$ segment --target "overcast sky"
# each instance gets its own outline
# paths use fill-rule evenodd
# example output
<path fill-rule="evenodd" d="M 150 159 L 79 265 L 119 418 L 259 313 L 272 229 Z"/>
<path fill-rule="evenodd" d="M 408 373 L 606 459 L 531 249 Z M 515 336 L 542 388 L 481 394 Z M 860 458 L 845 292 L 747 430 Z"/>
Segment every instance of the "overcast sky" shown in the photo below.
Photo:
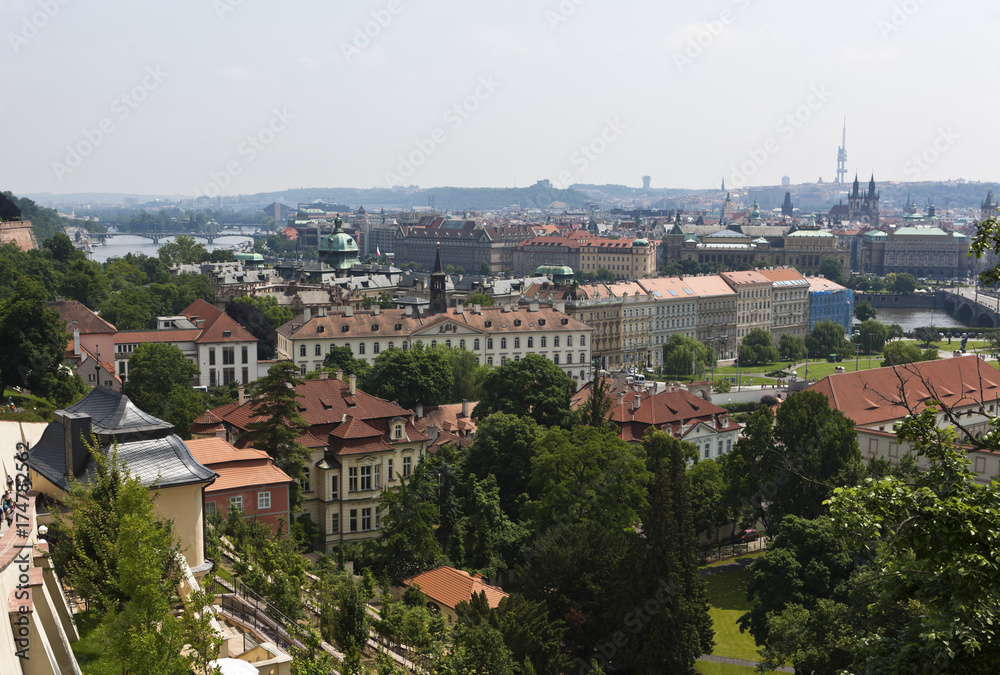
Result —
<path fill-rule="evenodd" d="M 984 1 L 852 0 L 825 4 L 787 0 L 722 0 L 708 3 L 631 0 L 516 0 L 459 3 L 428 0 L 171 0 L 165 3 L 92 0 L 0 0 L 0 71 L 2 75 L 0 188 L 20 193 L 97 191 L 166 194 L 236 194 L 301 187 L 382 187 L 397 183 L 431 186 L 526 186 L 536 181 L 639 184 L 648 173 L 654 187 L 713 188 L 720 184 L 774 185 L 787 173 L 794 183 L 834 180 L 843 118 L 847 115 L 847 170 L 882 180 L 1000 180 L 996 37 L 998 4 Z"/>

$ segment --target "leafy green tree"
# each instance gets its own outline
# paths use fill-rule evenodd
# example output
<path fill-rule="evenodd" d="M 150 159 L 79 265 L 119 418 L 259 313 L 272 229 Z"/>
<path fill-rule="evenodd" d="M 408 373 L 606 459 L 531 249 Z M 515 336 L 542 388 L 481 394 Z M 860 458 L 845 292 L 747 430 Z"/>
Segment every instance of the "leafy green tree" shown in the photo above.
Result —
<path fill-rule="evenodd" d="M 394 346 L 381 352 L 376 359 L 370 371 L 363 380 L 362 389 L 371 394 L 397 403 L 403 407 L 412 409 L 418 402 L 427 405 L 438 405 L 448 401 L 452 393 L 453 379 L 450 361 L 442 350 L 426 347 L 420 342 L 415 342 L 407 351 Z"/>
<path fill-rule="evenodd" d="M 764 365 L 777 361 L 779 357 L 779 350 L 773 345 L 771 333 L 761 328 L 754 328 L 744 337 L 738 351 L 739 365 L 746 367 Z"/>
<path fill-rule="evenodd" d="M 778 346 L 779 356 L 780 359 L 794 363 L 803 360 L 807 354 L 807 350 L 803 338 L 786 334 L 781 336 Z"/>
<path fill-rule="evenodd" d="M 168 266 L 178 264 L 194 264 L 209 260 L 210 256 L 205 245 L 196 241 L 193 237 L 183 235 L 177 237 L 172 241 L 162 244 L 157 251 L 159 259 Z"/>
<path fill-rule="evenodd" d="M 855 337 L 856 343 L 864 354 L 875 354 L 881 352 L 889 338 L 889 329 L 886 325 L 874 320 L 869 320 L 861 323 L 858 327 Z"/>
<path fill-rule="evenodd" d="M 842 639 L 838 640 L 841 646 L 824 644 L 826 638 L 814 639 L 813 646 L 822 645 L 824 649 L 813 651 L 804 646 L 799 634 L 832 633 L 832 628 L 843 623 L 842 619 L 847 613 L 851 587 L 849 581 L 856 568 L 855 557 L 831 519 L 825 516 L 810 520 L 788 515 L 782 521 L 779 533 L 769 544 L 765 553 L 750 564 L 747 576 L 747 594 L 754 602 L 753 608 L 739 619 L 741 630 L 748 630 L 759 646 L 766 647 L 771 655 L 781 654 L 792 657 L 797 671 L 833 673 L 851 665 L 852 655 Z M 825 619 L 819 631 L 814 630 L 815 622 Z M 815 668 L 823 661 L 823 668 Z M 808 664 L 811 668 L 802 670 Z"/>
<path fill-rule="evenodd" d="M 330 350 L 324 358 L 323 367 L 332 371 L 340 370 L 343 371 L 344 376 L 355 375 L 363 382 L 371 369 L 371 365 L 367 361 L 355 358 L 350 347 L 346 346 L 331 346 Z"/>
<path fill-rule="evenodd" d="M 469 451 L 466 467 L 471 474 L 481 479 L 494 475 L 499 488 L 501 509 L 513 520 L 518 519 L 521 503 L 533 493 L 530 487 L 531 465 L 535 445 L 544 430 L 530 417 L 519 417 L 500 412 L 493 414 L 479 423 L 476 435 Z"/>
<path fill-rule="evenodd" d="M 615 280 L 614 274 L 606 267 L 602 267 L 597 270 L 595 277 L 597 281 L 602 282 L 609 283 L 613 283 Z"/>
<path fill-rule="evenodd" d="M 916 290 L 917 284 L 917 280 L 912 274 L 906 273 L 897 273 L 891 284 L 891 289 L 894 293 L 907 295 L 912 293 Z"/>
<path fill-rule="evenodd" d="M 381 291 L 377 297 L 365 297 L 362 301 L 362 305 L 363 309 L 369 309 L 376 305 L 383 309 L 392 309 L 396 306 L 391 294 L 385 291 Z"/>
<path fill-rule="evenodd" d="M 573 416 L 570 410 L 571 398 L 576 389 L 574 382 L 561 368 L 542 356 L 530 354 L 520 361 L 509 361 L 504 365 L 490 372 L 483 383 L 483 392 L 472 416 L 477 420 L 482 420 L 499 411 L 514 415 L 531 417 L 542 426 L 555 426 L 569 424 Z"/>
<path fill-rule="evenodd" d="M 475 353 L 465 349 L 441 347 L 437 348 L 443 350 L 451 365 L 453 380 L 453 386 L 449 402 L 478 401 L 481 396 L 483 383 L 490 370 L 489 366 L 479 364 L 479 360 Z"/>
<path fill-rule="evenodd" d="M 185 437 L 194 419 L 203 412 L 205 403 L 202 393 L 192 389 L 192 380 L 200 371 L 176 346 L 164 343 L 145 343 L 136 348 L 129 360 L 129 375 L 121 391 L 127 396 L 142 410 L 174 425 L 177 433 Z"/>
<path fill-rule="evenodd" d="M 63 232 L 61 231 L 54 234 L 43 242 L 42 249 L 46 251 L 55 262 L 61 265 L 66 265 L 75 260 L 86 260 L 86 256 L 83 252 L 76 248 L 72 240 Z"/>
<path fill-rule="evenodd" d="M 481 276 L 490 276 L 491 270 L 488 262 L 484 260 L 480 262 L 478 273 Z"/>
<path fill-rule="evenodd" d="M 694 338 L 674 334 L 663 346 L 663 360 L 662 371 L 678 377 L 685 376 L 692 373 L 692 369 L 698 373 L 702 373 L 714 364 L 714 358 L 711 350 L 702 343 Z"/>
<path fill-rule="evenodd" d="M 454 659 L 459 672 L 486 673 L 493 675 L 516 675 L 515 665 L 510 651 L 504 643 L 502 634 L 489 623 L 480 623 L 472 626 L 459 628 L 455 635 L 455 652 Z"/>
<path fill-rule="evenodd" d="M 643 448 L 632 446 L 619 438 L 615 432 L 605 432 L 597 428 L 580 426 L 571 431 L 552 427 L 536 442 L 530 484 L 538 498 L 526 505 L 526 513 L 531 518 L 536 532 L 557 524 L 567 517 L 574 521 L 595 520 L 607 527 L 624 529 L 637 525 L 646 506 L 646 486 L 651 476 L 645 465 Z"/>
<path fill-rule="evenodd" d="M 726 489 L 725 478 L 721 464 L 712 459 L 706 459 L 694 463 L 687 471 L 688 487 L 695 531 L 710 533 L 717 527 L 727 523 L 729 519 L 729 511 L 726 499 Z"/>
<path fill-rule="evenodd" d="M 767 488 L 768 496 L 787 481 L 788 473 L 774 469 L 771 455 L 774 444 L 774 418 L 770 406 L 763 406 L 748 418 L 742 434 L 735 444 L 732 451 L 720 457 L 726 489 L 725 497 L 733 520 L 732 529 L 734 534 L 740 519 L 749 523 L 765 522 L 765 529 L 769 529 L 772 521 L 763 489 Z"/>
<path fill-rule="evenodd" d="M 926 348 L 930 347 L 931 343 L 938 340 L 938 330 L 932 327 L 918 327 L 913 332 L 913 336 L 917 341 L 921 347 Z"/>
<path fill-rule="evenodd" d="M 427 477 L 425 463 L 420 463 L 410 478 L 400 476 L 400 486 L 394 490 L 383 488 L 380 505 L 383 511 L 382 530 L 378 543 L 377 555 L 382 572 L 394 583 L 400 583 L 403 579 L 431 568 L 441 555 L 441 548 L 436 537 L 434 528 L 440 517 L 436 501 L 436 486 Z"/>
<path fill-rule="evenodd" d="M 362 651 L 367 643 L 370 624 L 370 620 L 367 611 L 367 600 L 363 596 L 353 578 L 345 575 L 336 588 L 335 597 L 338 610 L 332 628 L 332 635 L 338 646 L 346 653 L 355 650 Z"/>
<path fill-rule="evenodd" d="M 264 316 L 273 329 L 276 329 L 288 322 L 293 318 L 292 312 L 290 308 L 279 304 L 277 298 L 272 295 L 264 295 L 257 297 L 243 296 L 238 298 L 234 298 L 232 302 L 251 305 L 259 310 Z"/>
<path fill-rule="evenodd" d="M 629 659 L 639 673 L 652 675 L 660 673 L 689 671 L 701 655 L 713 651 L 714 635 L 704 582 L 698 571 L 699 548 L 691 511 L 684 455 L 680 441 L 665 432 L 653 431 L 644 436 L 643 445 L 653 476 L 649 491 L 648 506 L 643 518 L 644 543 L 636 541 L 636 574 L 623 585 L 622 601 L 623 623 L 634 629 L 627 646 Z"/>
<path fill-rule="evenodd" d="M 578 411 L 580 423 L 606 431 L 613 429 L 613 424 L 610 419 L 611 410 L 613 403 L 610 395 L 612 383 L 607 377 L 598 377 L 591 385 L 589 396 Z"/>
<path fill-rule="evenodd" d="M 257 339 L 257 359 L 262 360 L 268 360 L 273 359 L 276 351 L 276 333 L 262 311 L 254 304 L 247 303 L 227 302 L 225 308 L 225 313 Z"/>
<path fill-rule="evenodd" d="M 713 389 L 714 393 L 722 394 L 731 392 L 731 382 L 724 378 L 719 378 L 714 381 L 713 385 Z"/>
<path fill-rule="evenodd" d="M 938 351 L 932 348 L 921 351 L 917 346 L 911 343 L 897 342 L 893 342 L 885 346 L 883 353 L 884 360 L 880 363 L 882 367 L 895 366 L 929 360 L 935 360 L 940 358 Z"/>
<path fill-rule="evenodd" d="M 37 282 L 25 277 L 17 277 L 12 288 L 13 293 L 0 302 L 0 381 L 4 387 L 19 386 L 27 388 L 37 395 L 44 397 L 48 395 L 47 376 L 56 374 L 62 364 L 69 336 L 58 312 L 47 306 L 44 288 Z"/>
<path fill-rule="evenodd" d="M 854 346 L 844 337 L 844 328 L 841 324 L 831 321 L 822 321 L 816 323 L 813 329 L 805 338 L 805 344 L 810 358 L 824 358 L 830 354 L 837 354 L 845 357 L 854 356 L 855 352 Z"/>
<path fill-rule="evenodd" d="M 98 308 L 107 297 L 110 291 L 110 285 L 100 265 L 85 259 L 77 259 L 68 263 L 64 268 L 61 282 L 58 289 L 60 294 L 68 298 L 77 300 L 92 309 Z"/>
<path fill-rule="evenodd" d="M 874 306 L 867 301 L 862 300 L 855 303 L 854 310 L 854 316 L 860 321 L 864 321 L 876 318 L 878 313 Z"/>
<path fill-rule="evenodd" d="M 818 274 L 838 284 L 843 283 L 844 279 L 843 272 L 843 266 L 840 261 L 834 258 L 826 258 L 821 263 L 819 267 Z"/>
<path fill-rule="evenodd" d="M 119 330 L 141 330 L 154 328 L 156 317 L 153 312 L 152 297 L 148 289 L 141 287 L 126 286 L 111 293 L 101 306 L 101 317 L 113 325 Z"/>
<path fill-rule="evenodd" d="M 296 390 L 301 383 L 296 366 L 290 362 L 280 362 L 270 367 L 267 376 L 256 381 L 252 386 L 253 414 L 244 437 L 256 449 L 265 451 L 283 471 L 296 480 L 292 485 L 292 500 L 296 507 L 301 496 L 297 481 L 305 477 L 304 468 L 310 452 L 297 440 L 308 427 L 298 410 L 297 400 L 302 396 Z"/>
<path fill-rule="evenodd" d="M 469 296 L 463 304 L 463 305 L 468 306 L 479 305 L 483 307 L 491 307 L 495 305 L 495 299 L 490 295 L 480 292 L 476 292 Z"/>

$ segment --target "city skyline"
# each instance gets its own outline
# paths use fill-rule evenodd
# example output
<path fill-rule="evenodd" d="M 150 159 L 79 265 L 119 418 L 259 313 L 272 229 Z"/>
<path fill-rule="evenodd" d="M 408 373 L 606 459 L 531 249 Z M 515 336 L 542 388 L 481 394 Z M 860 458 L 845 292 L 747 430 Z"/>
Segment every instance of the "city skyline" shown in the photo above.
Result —
<path fill-rule="evenodd" d="M 956 6 L 851 0 L 828 12 L 790 2 L 727 1 L 711 7 L 637 2 L 624 6 L 590 0 L 514 1 L 495 7 L 439 7 L 392 0 L 334 7 L 312 0 L 280 14 L 248 0 L 181 0 L 168 6 L 123 6 L 102 0 L 84 5 L 65 0 L 0 2 L 0 18 L 6 27 L 0 59 L 11 93 L 0 105 L 8 131 L 0 185 L 17 193 L 125 192 L 170 195 L 231 195 L 321 186 L 388 187 L 393 185 L 525 187 L 546 178 L 558 187 L 581 183 L 639 185 L 647 174 L 653 187 L 697 188 L 778 185 L 786 174 L 793 183 L 834 182 L 846 115 L 846 176 L 883 181 L 996 180 L 1000 174 L 980 149 L 1000 140 L 990 115 L 991 92 L 975 64 L 988 62 L 989 22 L 1000 10 L 979 1 Z"/>

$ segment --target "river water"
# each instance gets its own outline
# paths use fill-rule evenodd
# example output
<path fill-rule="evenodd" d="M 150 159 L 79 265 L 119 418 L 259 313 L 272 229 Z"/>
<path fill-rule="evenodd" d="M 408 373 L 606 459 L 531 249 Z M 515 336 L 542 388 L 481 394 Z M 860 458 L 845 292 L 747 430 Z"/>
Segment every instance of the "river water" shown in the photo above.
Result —
<path fill-rule="evenodd" d="M 899 324 L 906 333 L 918 328 L 927 326 L 940 327 L 962 327 L 966 325 L 941 310 L 929 309 L 877 308 L 878 313 L 876 320 L 885 324 Z M 861 322 L 855 321 L 855 325 Z"/>
<path fill-rule="evenodd" d="M 121 234 L 108 239 L 105 245 L 94 245 L 93 252 L 91 259 L 102 264 L 112 257 L 124 257 L 127 253 L 144 254 L 151 257 L 156 257 L 158 246 L 173 240 L 172 237 L 161 238 L 159 245 L 154 244 L 152 240 L 138 236 Z M 228 249 L 234 246 L 254 242 L 251 237 L 234 234 L 215 238 L 214 243 L 210 245 L 203 239 L 196 238 L 196 242 L 204 244 L 209 252 L 219 248 Z"/>

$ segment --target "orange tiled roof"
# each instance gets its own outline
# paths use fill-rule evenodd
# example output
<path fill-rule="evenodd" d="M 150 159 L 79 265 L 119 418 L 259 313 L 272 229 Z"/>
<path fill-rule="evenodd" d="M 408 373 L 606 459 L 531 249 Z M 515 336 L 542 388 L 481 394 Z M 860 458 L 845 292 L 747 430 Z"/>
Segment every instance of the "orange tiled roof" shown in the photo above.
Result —
<path fill-rule="evenodd" d="M 485 591 L 487 602 L 491 608 L 497 607 L 502 599 L 509 595 L 501 589 L 486 583 L 482 577 L 470 575 L 464 571 L 449 567 L 441 567 L 414 576 L 404 580 L 403 583 L 408 586 L 419 585 L 422 592 L 430 599 L 449 608 L 453 609 L 462 601 L 468 602 L 473 594 Z"/>
<path fill-rule="evenodd" d="M 263 451 L 250 448 L 240 449 L 233 446 L 223 439 L 217 438 L 209 438 L 185 441 L 194 458 L 204 466 L 210 466 L 218 464 L 251 460 L 268 459 L 268 455 Z"/>
<path fill-rule="evenodd" d="M 232 465 L 218 466 L 211 468 L 219 475 L 214 483 L 206 488 L 206 493 L 261 486 L 292 483 L 292 479 L 268 459 L 242 462 Z"/>
<path fill-rule="evenodd" d="M 199 343 L 242 342 L 256 342 L 256 338 L 229 316 L 213 305 L 200 298 L 180 312 L 203 330 L 195 341 Z"/>
<path fill-rule="evenodd" d="M 859 426 L 874 424 L 899 419 L 908 414 L 907 405 L 917 412 L 923 410 L 930 400 L 938 399 L 950 407 L 961 407 L 1000 399 L 1000 373 L 974 354 L 959 357 L 853 372 L 839 373 L 825 377 L 807 389 L 826 394 L 831 407 L 840 410 Z"/>
<path fill-rule="evenodd" d="M 49 306 L 57 310 L 65 323 L 67 329 L 71 334 L 74 327 L 72 322 L 76 321 L 76 326 L 80 331 L 81 335 L 115 333 L 118 329 L 81 303 L 75 300 L 57 300 L 49 303 Z"/>

